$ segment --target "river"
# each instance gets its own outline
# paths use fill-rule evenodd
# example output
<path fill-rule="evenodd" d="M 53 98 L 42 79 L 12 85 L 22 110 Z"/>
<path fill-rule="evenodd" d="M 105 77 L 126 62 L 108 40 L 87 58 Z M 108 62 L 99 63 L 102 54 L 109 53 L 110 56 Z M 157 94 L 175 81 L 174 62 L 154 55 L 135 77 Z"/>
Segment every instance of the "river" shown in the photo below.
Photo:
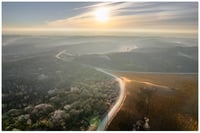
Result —
<path fill-rule="evenodd" d="M 113 74 L 108 72 L 101 68 L 94 67 L 89 65 L 86 66 L 91 67 L 98 71 L 106 74 L 116 79 L 117 82 L 119 83 L 120 89 L 119 95 L 115 103 L 104 118 L 103 119 L 99 125 L 97 129 L 99 131 L 104 131 L 116 115 L 120 109 L 126 97 L 126 93 L 125 82 L 120 78 Z M 56 58 L 61 60 L 60 55 L 66 52 L 65 50 L 64 50 L 60 52 L 55 56 Z"/>
<path fill-rule="evenodd" d="M 113 106 L 109 111 L 108 113 L 103 119 L 97 129 L 99 131 L 104 131 L 113 119 L 120 109 L 124 101 L 126 96 L 126 92 L 125 83 L 122 79 L 113 74 L 106 71 L 100 68 L 95 68 L 96 70 L 104 73 L 114 78 L 118 81 L 120 88 L 120 92 L 117 100 Z"/>

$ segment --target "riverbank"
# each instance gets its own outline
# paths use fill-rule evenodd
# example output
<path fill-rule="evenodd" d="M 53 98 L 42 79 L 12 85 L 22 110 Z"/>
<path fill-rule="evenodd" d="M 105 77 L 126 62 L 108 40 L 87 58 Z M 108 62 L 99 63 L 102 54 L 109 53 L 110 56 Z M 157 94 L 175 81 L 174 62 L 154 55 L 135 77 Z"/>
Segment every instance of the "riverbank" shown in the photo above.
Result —
<path fill-rule="evenodd" d="M 104 69 L 99 68 L 91 66 L 92 65 L 82 64 L 83 65 L 90 68 L 94 69 L 99 72 L 103 73 L 111 77 L 112 77 L 118 82 L 120 89 L 119 95 L 115 103 L 111 108 L 107 114 L 102 120 L 97 128 L 97 130 L 102 131 L 106 130 L 106 129 L 112 120 L 116 115 L 117 113 L 120 109 L 121 108 L 126 96 L 125 82 L 120 78 L 112 73 L 109 72 L 104 70 Z M 64 50 L 60 52 L 55 56 L 55 57 L 60 60 L 62 60 L 62 58 L 60 56 L 65 53 L 65 50 Z M 93 128 L 89 128 L 89 130 L 95 130 L 96 127 L 91 127 Z"/>
<path fill-rule="evenodd" d="M 115 75 L 104 70 L 100 68 L 96 68 L 96 70 L 104 73 L 111 76 L 111 77 L 115 78 L 118 82 L 120 87 L 120 91 L 119 96 L 117 100 L 108 113 L 103 119 L 97 129 L 98 131 L 102 131 L 105 130 L 113 119 L 121 108 L 125 99 L 126 95 L 126 93 L 125 82 L 120 78 Z"/>

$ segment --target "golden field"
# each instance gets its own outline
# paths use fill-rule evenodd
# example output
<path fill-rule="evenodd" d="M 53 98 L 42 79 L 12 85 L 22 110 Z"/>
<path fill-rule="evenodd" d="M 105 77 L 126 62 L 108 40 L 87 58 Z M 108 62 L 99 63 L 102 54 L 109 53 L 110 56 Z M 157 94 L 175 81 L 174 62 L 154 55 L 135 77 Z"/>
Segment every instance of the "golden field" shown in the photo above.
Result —
<path fill-rule="evenodd" d="M 108 127 L 107 130 L 133 130 L 133 125 L 139 120 L 143 120 L 144 117 L 148 117 L 149 119 L 150 130 L 159 131 L 191 131 L 198 130 L 198 74 L 170 74 L 138 73 L 114 72 L 123 79 L 126 84 L 126 98 L 120 110 Z"/>

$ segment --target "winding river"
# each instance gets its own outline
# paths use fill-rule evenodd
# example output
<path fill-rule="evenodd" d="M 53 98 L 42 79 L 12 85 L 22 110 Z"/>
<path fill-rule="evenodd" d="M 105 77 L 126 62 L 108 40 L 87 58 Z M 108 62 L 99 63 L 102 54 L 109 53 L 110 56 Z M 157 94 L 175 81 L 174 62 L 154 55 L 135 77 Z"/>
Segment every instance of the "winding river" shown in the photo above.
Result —
<path fill-rule="evenodd" d="M 106 71 L 100 68 L 95 68 L 96 70 L 104 73 L 114 78 L 118 81 L 120 87 L 120 91 L 119 96 L 117 100 L 111 109 L 110 109 L 108 113 L 103 119 L 97 129 L 98 131 L 102 131 L 105 130 L 110 123 L 113 119 L 120 109 L 124 101 L 126 96 L 126 92 L 125 83 L 122 79 L 113 74 Z"/>
<path fill-rule="evenodd" d="M 102 131 L 106 130 L 107 127 L 116 115 L 121 108 L 126 97 L 126 93 L 125 82 L 120 78 L 113 74 L 108 72 L 103 69 L 87 65 L 89 67 L 91 67 L 98 71 L 108 75 L 116 79 L 117 82 L 119 83 L 120 89 L 119 95 L 115 103 L 112 107 L 107 114 L 108 115 L 105 115 L 103 119 L 99 125 L 97 129 L 98 131 Z M 66 52 L 65 50 L 64 50 L 60 52 L 55 56 L 56 58 L 61 60 L 60 55 Z"/>

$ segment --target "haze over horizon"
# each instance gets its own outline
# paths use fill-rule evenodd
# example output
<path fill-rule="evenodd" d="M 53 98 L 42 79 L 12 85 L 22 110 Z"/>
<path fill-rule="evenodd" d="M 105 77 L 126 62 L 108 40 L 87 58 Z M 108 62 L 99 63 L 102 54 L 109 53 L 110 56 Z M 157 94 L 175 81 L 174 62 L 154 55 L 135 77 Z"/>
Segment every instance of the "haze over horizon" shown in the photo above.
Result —
<path fill-rule="evenodd" d="M 100 2 L 2 2 L 2 26 L 3 34 L 62 34 L 89 35 L 100 34 L 104 35 L 111 34 L 111 35 L 118 34 L 122 34 L 126 33 L 126 35 L 130 34 L 139 33 L 168 34 L 166 33 L 181 34 L 197 34 L 198 30 L 198 2 L 108 2 L 104 3 Z"/>
<path fill-rule="evenodd" d="M 2 98 L 2 130 L 5 131 L 198 131 L 198 126 L 198 23 L 198 2 L 2 2 Z"/>

